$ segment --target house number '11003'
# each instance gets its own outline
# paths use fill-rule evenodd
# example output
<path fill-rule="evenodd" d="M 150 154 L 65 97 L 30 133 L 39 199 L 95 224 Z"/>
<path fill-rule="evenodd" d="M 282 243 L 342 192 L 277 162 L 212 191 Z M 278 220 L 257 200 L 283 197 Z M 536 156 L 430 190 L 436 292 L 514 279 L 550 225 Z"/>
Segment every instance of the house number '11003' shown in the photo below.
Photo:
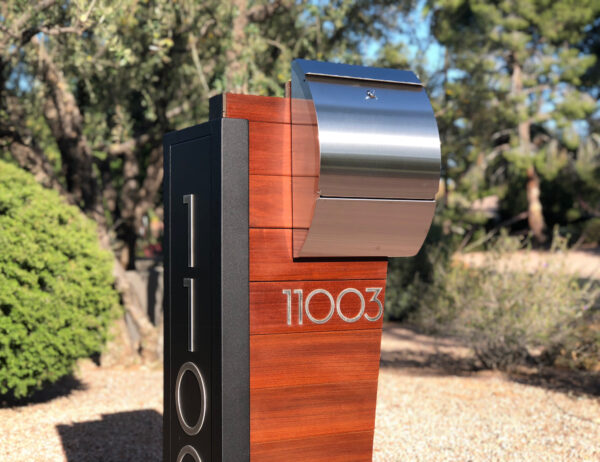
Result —
<path fill-rule="evenodd" d="M 348 323 L 353 323 L 358 321 L 363 317 L 367 320 L 373 322 L 378 321 L 381 317 L 383 313 L 383 306 L 382 301 L 378 298 L 383 288 L 380 287 L 376 288 L 365 288 L 365 293 L 369 298 L 368 303 L 375 303 L 378 308 L 376 316 L 370 316 L 365 312 L 366 304 L 365 298 L 362 292 L 354 288 L 347 288 L 341 291 L 335 300 L 331 293 L 324 289 L 316 289 L 310 292 L 304 301 L 304 294 L 302 289 L 285 289 L 281 292 L 287 296 L 287 325 L 292 325 L 292 317 L 293 295 L 297 295 L 298 311 L 298 325 L 303 325 L 303 313 L 305 313 L 307 318 L 313 323 L 318 324 L 323 324 L 329 321 L 336 311 L 341 320 Z M 328 314 L 322 318 L 315 318 L 310 310 L 310 303 L 313 297 L 319 294 L 329 298 L 330 308 Z M 351 317 L 346 316 L 343 312 L 341 306 L 343 298 L 349 294 L 353 294 L 359 298 L 360 304 L 360 308 L 357 314 Z"/>

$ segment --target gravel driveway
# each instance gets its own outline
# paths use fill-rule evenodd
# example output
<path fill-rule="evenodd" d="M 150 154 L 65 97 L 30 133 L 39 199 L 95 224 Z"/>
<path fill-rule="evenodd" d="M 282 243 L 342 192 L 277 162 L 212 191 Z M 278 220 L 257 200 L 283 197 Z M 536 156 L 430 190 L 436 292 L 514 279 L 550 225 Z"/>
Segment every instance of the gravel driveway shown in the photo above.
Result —
<path fill-rule="evenodd" d="M 600 461 L 600 385 L 597 377 L 553 374 L 542 376 L 533 374 L 511 377 L 497 373 L 469 371 L 469 352 L 450 340 L 418 335 L 407 329 L 389 325 L 384 329 L 375 439 L 375 461 Z M 161 461 L 162 370 L 155 368 L 99 368 L 85 361 L 75 379 L 65 380 L 47 396 L 42 396 L 40 402 L 26 406 L 0 409 L 0 461 L 91 462 Z"/>

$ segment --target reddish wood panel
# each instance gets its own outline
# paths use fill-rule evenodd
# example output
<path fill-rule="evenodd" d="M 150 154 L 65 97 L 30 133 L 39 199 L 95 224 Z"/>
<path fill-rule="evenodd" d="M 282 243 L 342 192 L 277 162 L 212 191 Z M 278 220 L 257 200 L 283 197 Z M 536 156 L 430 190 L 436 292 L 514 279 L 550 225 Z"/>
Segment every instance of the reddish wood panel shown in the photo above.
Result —
<path fill-rule="evenodd" d="M 365 381 L 377 381 L 379 369 L 381 330 L 370 330 L 279 334 L 273 335 L 251 335 L 250 340 L 250 389 L 344 382 Z"/>
<path fill-rule="evenodd" d="M 373 431 L 366 431 L 322 436 L 309 438 L 261 443 L 252 443 L 251 448 L 252 462 L 358 462 L 372 461 Z"/>
<path fill-rule="evenodd" d="M 285 98 L 249 95 L 243 95 L 228 93 L 223 95 L 223 117 L 248 119 L 249 121 L 262 122 L 270 122 L 288 124 L 290 123 L 290 100 Z"/>
<path fill-rule="evenodd" d="M 251 228 L 292 228 L 292 196 L 291 177 L 287 176 L 273 176 L 249 175 L 249 224 Z"/>
<path fill-rule="evenodd" d="M 298 119 L 310 124 L 295 131 L 297 145 L 292 159 L 290 99 L 227 94 L 223 98 L 223 117 L 249 119 L 249 158 L 250 180 L 249 190 L 250 248 L 250 366 L 251 370 L 250 433 L 252 461 L 302 461 L 355 462 L 371 460 L 380 346 L 381 318 L 371 322 L 363 316 L 376 317 L 380 308 L 366 288 L 382 288 L 378 298 L 383 304 L 387 259 L 330 259 L 292 260 L 292 239 L 301 239 L 310 223 L 310 209 L 293 217 L 293 193 L 303 193 L 312 202 L 318 174 L 318 149 L 316 121 L 311 101 L 300 101 Z M 341 291 L 350 288 L 358 290 L 365 299 L 365 312 L 354 322 L 344 322 L 335 308 L 331 318 L 321 324 L 310 321 L 304 308 L 302 325 L 298 324 L 299 316 L 297 294 L 292 295 L 291 326 L 287 322 L 287 297 L 281 290 L 302 290 L 304 299 L 318 288 L 327 290 L 336 302 Z M 316 321 L 328 316 L 332 303 L 322 292 L 310 298 L 309 311 Z M 340 301 L 340 312 L 350 319 L 361 311 L 360 296 L 349 291 Z M 296 177 L 306 176 L 293 184 L 292 173 Z"/>
<path fill-rule="evenodd" d="M 251 282 L 250 287 L 250 334 L 259 334 L 351 330 L 380 329 L 382 324 L 382 316 L 377 317 L 380 313 L 380 306 L 374 298 L 376 294 L 371 290 L 365 289 L 380 288 L 381 292 L 376 296 L 382 307 L 384 302 L 386 279 L 378 280 L 349 280 L 265 282 Z M 345 322 L 339 315 L 336 308 L 331 317 L 326 323 L 320 324 L 312 322 L 307 316 L 305 311 L 306 299 L 315 289 L 324 289 L 328 291 L 336 302 L 341 292 L 349 288 L 357 289 L 362 295 L 365 303 L 364 315 L 354 322 Z M 309 307 L 311 315 L 318 320 L 327 317 L 331 310 L 331 301 L 325 294 L 315 294 L 310 298 Z M 351 318 L 357 316 L 361 309 L 361 300 L 357 294 L 349 293 L 342 296 L 340 303 L 340 310 L 346 317 Z M 299 324 L 299 294 L 293 290 L 302 290 L 302 324 Z M 291 290 L 291 301 L 290 324 L 288 324 L 288 296 L 283 290 Z M 379 317 L 374 321 L 368 320 Z"/>
<path fill-rule="evenodd" d="M 293 176 L 292 181 L 293 207 L 293 228 L 309 228 L 314 213 L 314 209 L 318 195 L 318 177 L 299 177 Z"/>
<path fill-rule="evenodd" d="M 304 125 L 292 124 L 291 129 L 292 135 L 294 142 L 292 146 L 292 174 L 295 176 L 318 176 L 320 171 L 320 157 L 318 131 L 317 125 Z"/>
<path fill-rule="evenodd" d="M 250 262 L 249 267 L 250 281 L 322 280 L 343 279 L 386 279 L 387 259 L 369 260 L 355 260 L 339 259 L 294 261 L 292 257 L 292 229 L 249 229 L 249 250 Z"/>
<path fill-rule="evenodd" d="M 356 382 L 277 388 L 267 388 L 250 390 L 250 443 L 257 443 L 347 432 L 370 431 L 374 429 L 377 380 L 368 382 Z"/>
<path fill-rule="evenodd" d="M 317 125 L 317 117 L 314 102 L 309 99 L 290 98 L 289 100 L 291 104 L 291 110 L 293 113 L 293 118 L 294 124 L 300 124 Z"/>
<path fill-rule="evenodd" d="M 278 123 L 249 122 L 249 171 L 250 175 L 278 175 L 291 176 L 292 172 L 291 165 L 291 132 L 290 125 Z"/>

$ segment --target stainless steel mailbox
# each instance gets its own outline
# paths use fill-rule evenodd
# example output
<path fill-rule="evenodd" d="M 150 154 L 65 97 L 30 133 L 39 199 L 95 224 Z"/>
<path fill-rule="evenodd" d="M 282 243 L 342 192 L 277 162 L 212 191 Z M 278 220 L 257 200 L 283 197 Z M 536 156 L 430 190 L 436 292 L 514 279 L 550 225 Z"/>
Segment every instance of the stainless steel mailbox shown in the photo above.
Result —
<path fill-rule="evenodd" d="M 397 256 L 411 256 L 417 253 L 425 238 L 432 221 L 439 181 L 441 153 L 439 136 L 432 108 L 424 88 L 414 72 L 302 60 L 292 62 L 291 103 L 292 125 L 292 173 L 293 177 L 294 257 Z"/>

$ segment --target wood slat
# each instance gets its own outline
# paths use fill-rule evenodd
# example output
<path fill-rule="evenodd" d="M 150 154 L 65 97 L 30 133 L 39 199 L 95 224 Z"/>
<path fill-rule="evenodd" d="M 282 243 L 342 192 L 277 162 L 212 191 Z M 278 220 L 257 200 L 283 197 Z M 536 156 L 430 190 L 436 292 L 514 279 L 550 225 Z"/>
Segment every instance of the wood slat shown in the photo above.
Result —
<path fill-rule="evenodd" d="M 249 230 L 250 282 L 271 281 L 302 280 L 362 279 L 386 279 L 387 259 L 365 260 L 350 260 L 338 259 L 293 261 L 292 256 L 292 229 L 266 229 L 254 228 Z"/>
<path fill-rule="evenodd" d="M 255 335 L 250 336 L 250 389 L 360 381 L 377 381 L 379 368 L 381 331 L 372 329 L 364 331 L 350 331 Z"/>
<path fill-rule="evenodd" d="M 373 431 L 345 433 L 300 439 L 251 444 L 251 458 L 252 462 L 359 462 L 372 461 Z"/>
<path fill-rule="evenodd" d="M 291 176 L 292 172 L 291 165 L 291 126 L 286 124 L 277 123 L 251 122 L 249 124 L 249 171 L 250 175 L 278 175 Z"/>
<path fill-rule="evenodd" d="M 293 176 L 292 181 L 293 209 L 293 228 L 309 228 L 311 223 L 318 194 L 318 177 L 299 177 Z"/>
<path fill-rule="evenodd" d="M 251 444 L 348 432 L 373 431 L 375 421 L 375 406 L 377 390 L 377 381 L 355 382 L 291 387 L 255 389 L 250 391 L 250 434 Z"/>
<path fill-rule="evenodd" d="M 241 118 L 256 122 L 269 122 L 290 124 L 290 99 L 275 97 L 248 95 L 242 95 L 230 93 L 223 94 L 223 117 L 234 118 Z"/>
<path fill-rule="evenodd" d="M 293 176 L 318 176 L 320 171 L 320 158 L 318 132 L 318 127 L 315 125 L 304 125 L 292 124 L 291 129 L 294 142 L 292 146 L 292 172 Z"/>
<path fill-rule="evenodd" d="M 300 98 L 292 99 L 290 98 L 289 100 L 291 104 L 291 109 L 293 112 L 293 118 L 294 124 L 300 124 L 317 125 L 317 117 L 314 102 L 310 99 L 298 99 Z"/>
<path fill-rule="evenodd" d="M 376 321 L 370 321 L 363 316 L 358 321 L 350 323 L 346 322 L 340 318 L 336 311 L 328 322 L 321 324 L 313 323 L 303 310 L 302 325 L 299 324 L 299 295 L 292 291 L 302 289 L 303 307 L 309 294 L 316 289 L 326 289 L 335 300 L 344 289 L 354 288 L 362 293 L 365 301 L 365 315 L 371 318 L 376 318 L 379 313 L 379 306 L 375 301 L 371 301 L 375 295 L 372 291 L 366 292 L 366 288 L 382 288 L 377 298 L 383 305 L 385 297 L 385 290 L 386 280 L 381 280 L 319 281 L 254 282 L 250 283 L 250 334 L 262 334 L 351 330 L 380 329 L 382 324 L 382 316 Z M 324 319 L 330 311 L 330 301 L 325 294 L 313 295 L 310 301 L 310 313 L 317 319 Z M 352 293 L 343 296 L 340 303 L 341 312 L 350 319 L 359 313 L 361 304 L 358 296 Z M 291 326 L 287 322 L 288 311 L 287 307 L 288 297 L 282 290 L 292 290 Z"/>
<path fill-rule="evenodd" d="M 291 177 L 287 176 L 275 176 L 249 175 L 249 224 L 251 228 L 292 228 L 292 196 Z"/>

